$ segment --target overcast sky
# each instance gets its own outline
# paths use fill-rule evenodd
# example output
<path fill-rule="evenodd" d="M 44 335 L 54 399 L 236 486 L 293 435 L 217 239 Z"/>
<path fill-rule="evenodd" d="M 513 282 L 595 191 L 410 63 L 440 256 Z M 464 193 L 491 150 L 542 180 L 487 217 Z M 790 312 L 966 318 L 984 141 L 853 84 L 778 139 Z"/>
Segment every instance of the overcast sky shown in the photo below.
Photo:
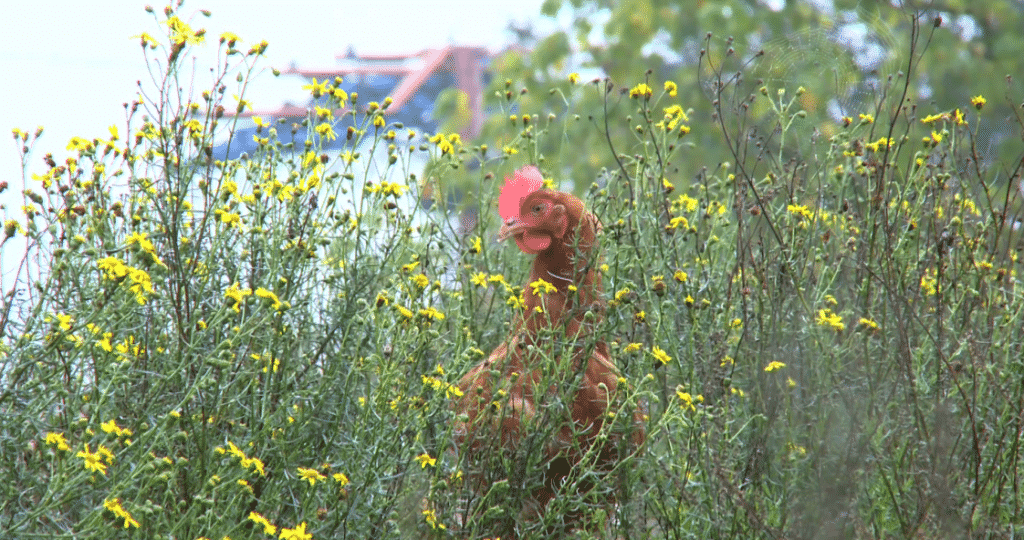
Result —
<path fill-rule="evenodd" d="M 138 40 L 130 37 L 145 32 L 155 36 L 164 31 L 144 9 L 146 2 L 131 0 L 70 1 L 22 0 L 6 5 L 0 21 L 0 69 L 5 82 L 0 85 L 0 178 L 11 185 L 1 199 L 20 213 L 10 195 L 21 190 L 18 154 L 10 130 L 15 127 L 30 131 L 41 125 L 46 131 L 31 158 L 31 171 L 42 172 L 42 157 L 49 151 L 57 157 L 67 156 L 65 148 L 70 137 L 106 137 L 109 124 L 124 125 L 123 103 L 135 97 L 135 81 L 147 76 Z M 538 23 L 538 29 L 555 24 L 539 16 L 542 0 L 499 2 L 475 0 L 389 0 L 385 2 L 358 0 L 290 0 L 286 2 L 257 0 L 185 0 L 182 19 L 203 9 L 212 11 L 211 19 L 199 15 L 192 20 L 193 28 L 207 28 L 206 60 L 213 59 L 217 38 L 224 31 L 236 32 L 248 45 L 266 39 L 270 45 L 263 66 L 283 68 L 294 62 L 303 68 L 330 65 L 351 46 L 360 54 L 407 53 L 451 44 L 485 46 L 495 52 L 513 39 L 506 29 L 509 21 Z M 258 110 L 274 109 L 286 98 L 300 104 L 305 94 L 298 79 L 282 77 L 276 80 L 268 74 L 259 78 L 250 97 Z M 158 14 L 165 3 L 151 2 Z M 11 216 L 9 207 L 2 217 Z"/>

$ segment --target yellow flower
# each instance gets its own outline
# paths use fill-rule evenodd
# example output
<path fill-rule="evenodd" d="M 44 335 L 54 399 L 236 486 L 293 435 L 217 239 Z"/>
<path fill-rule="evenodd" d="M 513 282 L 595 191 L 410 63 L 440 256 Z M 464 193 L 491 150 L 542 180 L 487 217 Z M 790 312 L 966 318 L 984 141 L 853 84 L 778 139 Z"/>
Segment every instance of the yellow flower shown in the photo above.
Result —
<path fill-rule="evenodd" d="M 874 122 L 874 116 L 871 114 L 859 114 L 859 117 L 862 123 L 869 124 Z"/>
<path fill-rule="evenodd" d="M 325 122 L 320 124 L 316 126 L 315 130 L 318 135 L 322 138 L 328 141 L 336 140 L 337 137 L 331 124 Z"/>
<path fill-rule="evenodd" d="M 264 464 L 259 458 L 255 457 L 248 458 L 242 459 L 240 463 L 242 467 L 247 469 L 251 469 L 256 472 L 261 476 L 265 476 L 265 471 Z"/>
<path fill-rule="evenodd" d="M 108 499 L 104 501 L 104 508 L 105 508 L 113 513 L 119 518 L 124 519 L 124 528 L 127 529 L 131 526 L 138 528 L 140 527 L 139 522 L 132 518 L 131 514 L 122 508 L 119 497 L 112 499 Z"/>
<path fill-rule="evenodd" d="M 672 358 L 663 350 L 657 346 L 652 346 L 652 354 L 660 365 L 665 365 L 672 361 Z"/>
<path fill-rule="evenodd" d="M 510 295 L 506 301 L 506 304 L 514 308 L 520 309 L 524 307 L 524 302 L 521 295 Z"/>
<path fill-rule="evenodd" d="M 48 432 L 45 438 L 45 444 L 50 445 L 56 446 L 58 450 L 65 451 L 69 451 L 70 449 L 69 444 L 68 446 L 67 441 L 62 433 Z"/>
<path fill-rule="evenodd" d="M 978 95 L 971 98 L 971 103 L 977 110 L 981 110 L 987 102 L 986 97 L 985 99 L 982 95 Z"/>
<path fill-rule="evenodd" d="M 672 218 L 668 226 L 671 229 L 676 229 L 681 227 L 682 229 L 687 230 L 689 229 L 689 224 L 688 219 L 684 216 L 678 216 Z"/>
<path fill-rule="evenodd" d="M 425 468 L 428 466 L 434 467 L 436 464 L 436 458 L 432 458 L 429 454 L 425 453 L 418 455 L 415 459 L 421 466 L 421 468 Z"/>
<path fill-rule="evenodd" d="M 249 288 L 241 289 L 238 282 L 233 283 L 225 293 L 225 298 L 231 300 L 231 307 L 236 313 L 240 313 L 240 309 L 239 306 L 244 303 L 244 297 L 252 295 L 252 291 Z"/>
<path fill-rule="evenodd" d="M 537 280 L 529 284 L 532 289 L 534 295 L 552 293 L 557 292 L 557 288 L 552 284 L 546 281 L 542 278 L 538 278 Z"/>
<path fill-rule="evenodd" d="M 305 480 L 309 482 L 310 486 L 314 486 L 317 481 L 322 481 L 327 480 L 325 476 L 316 470 L 302 467 L 298 467 L 298 471 L 301 479 Z"/>
<path fill-rule="evenodd" d="M 428 277 L 425 274 L 421 273 L 415 276 L 411 279 L 415 286 L 421 289 L 426 288 L 430 282 Z"/>
<path fill-rule="evenodd" d="M 272 524 L 262 515 L 252 510 L 248 516 L 248 519 L 252 521 L 258 525 L 262 525 L 264 528 L 264 533 L 270 535 L 276 534 L 277 528 Z"/>
<path fill-rule="evenodd" d="M 677 397 L 680 399 L 682 408 L 687 409 L 694 411 L 696 410 L 693 404 L 694 400 L 691 394 L 687 392 L 683 392 L 681 388 L 677 388 L 676 393 Z"/>
<path fill-rule="evenodd" d="M 476 272 L 471 278 L 471 283 L 483 288 L 487 287 L 487 274 L 484 272 Z"/>
<path fill-rule="evenodd" d="M 429 509 L 422 511 L 426 522 L 430 525 L 432 529 L 446 529 L 446 526 L 438 521 L 435 512 Z"/>
<path fill-rule="evenodd" d="M 674 271 L 673 278 L 680 283 L 684 283 L 688 280 L 688 275 L 685 271 L 681 270 Z"/>
<path fill-rule="evenodd" d="M 280 301 L 276 294 L 264 288 L 260 287 L 255 290 L 254 295 L 258 297 L 270 300 L 273 309 L 278 310 L 290 306 L 287 302 Z"/>
<path fill-rule="evenodd" d="M 630 98 L 636 98 L 640 97 L 649 98 L 653 95 L 653 91 L 646 83 L 642 83 L 633 87 L 630 91 Z"/>
<path fill-rule="evenodd" d="M 665 91 L 669 94 L 670 97 L 677 97 L 677 86 L 675 82 L 669 80 L 664 82 L 664 87 Z"/>
<path fill-rule="evenodd" d="M 429 320 L 442 320 L 446 317 L 443 313 L 437 310 L 432 307 L 429 307 L 418 310 L 419 315 Z"/>
<path fill-rule="evenodd" d="M 868 328 L 872 330 L 877 330 L 879 327 L 877 323 L 871 319 L 863 317 L 859 319 L 858 324 L 861 326 Z"/>
<path fill-rule="evenodd" d="M 279 540 L 312 540 L 312 535 L 305 532 L 306 527 L 306 523 L 304 522 L 292 529 L 282 528 L 279 538 Z"/>
<path fill-rule="evenodd" d="M 579 74 L 575 72 L 568 74 L 568 79 L 571 84 L 576 84 L 579 82 L 580 78 Z"/>
<path fill-rule="evenodd" d="M 100 452 L 94 453 L 90 451 L 88 443 L 84 444 L 84 450 L 76 453 L 76 457 L 82 458 L 84 467 L 88 470 L 99 472 L 105 475 L 107 467 L 102 461 Z"/>
<path fill-rule="evenodd" d="M 309 90 L 314 98 L 317 98 L 324 94 L 329 92 L 328 87 L 328 83 L 326 80 L 319 84 L 317 80 L 314 76 L 311 83 L 303 86 L 302 87 L 303 90 Z"/>
<path fill-rule="evenodd" d="M 771 361 L 764 369 L 765 372 L 771 372 L 782 368 L 786 366 L 784 363 L 776 361 Z"/>
<path fill-rule="evenodd" d="M 838 315 L 833 313 L 831 309 L 819 309 L 817 320 L 817 324 L 821 326 L 826 326 L 831 328 L 837 332 L 844 330 L 846 325 L 842 322 L 842 318 Z"/>
<path fill-rule="evenodd" d="M 623 352 L 628 354 L 634 352 L 638 351 L 643 347 L 642 343 L 632 342 L 623 348 Z"/>
<path fill-rule="evenodd" d="M 130 436 L 134 433 L 130 430 L 121 428 L 117 425 L 115 420 L 113 418 L 107 422 L 101 423 L 101 429 L 106 433 L 113 433 L 118 436 Z"/>
<path fill-rule="evenodd" d="M 204 42 L 205 30 L 193 31 L 189 25 L 176 16 L 172 15 L 166 22 L 172 33 L 171 39 L 176 45 L 191 44 L 197 45 Z"/>
<path fill-rule="evenodd" d="M 343 487 L 350 483 L 350 481 L 347 476 L 343 473 L 336 473 L 332 475 L 332 476 L 335 481 L 338 482 L 341 487 Z"/>

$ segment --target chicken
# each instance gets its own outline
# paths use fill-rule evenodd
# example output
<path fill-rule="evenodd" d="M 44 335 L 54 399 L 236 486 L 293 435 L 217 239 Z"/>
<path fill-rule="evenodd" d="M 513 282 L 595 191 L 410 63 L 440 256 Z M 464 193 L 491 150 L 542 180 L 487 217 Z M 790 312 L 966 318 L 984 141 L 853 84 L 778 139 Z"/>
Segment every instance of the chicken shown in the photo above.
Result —
<path fill-rule="evenodd" d="M 544 189 L 540 170 L 531 166 L 518 170 L 506 181 L 499 198 L 499 213 L 504 221 L 498 236 L 500 240 L 513 239 L 521 251 L 535 256 L 524 290 L 523 315 L 514 320 L 509 337 L 458 382 L 464 396 L 455 403 L 455 410 L 467 418 L 456 430 L 460 448 L 469 454 L 493 451 L 496 444 L 513 449 L 522 443 L 530 424 L 560 422 L 555 437 L 543 446 L 548 461 L 543 486 L 532 493 L 537 515 L 541 515 L 561 485 L 589 451 L 599 469 L 610 469 L 620 458 L 619 437 L 604 438 L 601 448 L 594 448 L 619 386 L 619 372 L 610 357 L 607 344 L 593 333 L 601 313 L 601 276 L 596 270 L 596 248 L 600 222 L 571 194 Z M 541 409 L 564 393 L 568 387 L 567 418 L 555 418 Z M 630 444 L 637 448 L 644 440 L 640 411 L 636 411 Z M 566 530 L 575 526 L 578 515 L 564 515 Z M 554 287 L 530 286 L 542 279 Z M 593 486 L 579 481 L 581 492 Z M 552 373 L 560 365 L 562 373 Z M 503 530 L 506 539 L 512 533 Z"/>

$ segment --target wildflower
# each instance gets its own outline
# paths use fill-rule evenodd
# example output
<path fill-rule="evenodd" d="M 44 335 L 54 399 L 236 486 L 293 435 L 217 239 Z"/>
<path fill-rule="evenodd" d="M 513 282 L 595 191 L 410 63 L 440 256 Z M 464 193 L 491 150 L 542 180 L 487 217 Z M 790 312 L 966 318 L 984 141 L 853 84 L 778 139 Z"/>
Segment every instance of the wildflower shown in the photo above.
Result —
<path fill-rule="evenodd" d="M 870 124 L 874 122 L 875 120 L 873 115 L 871 114 L 859 114 L 859 117 L 862 123 L 866 124 Z"/>
<path fill-rule="evenodd" d="M 342 487 L 343 487 L 350 483 L 349 478 L 343 473 L 333 473 L 332 478 Z"/>
<path fill-rule="evenodd" d="M 421 468 L 425 468 L 428 466 L 432 467 L 436 465 L 436 458 L 431 457 L 428 453 L 424 453 L 415 457 L 415 461 L 417 461 L 421 466 Z"/>
<path fill-rule="evenodd" d="M 483 288 L 487 287 L 487 274 L 484 272 L 476 272 L 471 278 L 471 283 Z"/>
<path fill-rule="evenodd" d="M 62 433 L 48 432 L 45 437 L 45 443 L 48 445 L 56 446 L 58 450 L 65 451 L 70 451 L 70 448 L 65 437 Z"/>
<path fill-rule="evenodd" d="M 229 299 L 231 308 L 237 313 L 241 312 L 239 307 L 244 301 L 244 297 L 253 295 L 251 289 L 241 289 L 238 282 L 233 283 L 225 293 L 225 298 Z"/>
<path fill-rule="evenodd" d="M 775 361 L 771 361 L 764 369 L 765 372 L 771 372 L 782 368 L 786 366 L 786 364 L 781 362 Z"/>
<path fill-rule="evenodd" d="M 171 40 L 177 45 L 189 44 L 196 45 L 204 43 L 205 30 L 201 29 L 197 31 L 193 31 L 189 25 L 176 16 L 171 16 L 166 22 L 172 33 Z"/>
<path fill-rule="evenodd" d="M 537 280 L 529 284 L 532 289 L 533 295 L 552 293 L 557 292 L 557 288 L 552 284 L 546 281 L 542 278 L 538 278 Z"/>
<path fill-rule="evenodd" d="M 624 347 L 623 350 L 624 353 L 630 353 L 638 351 L 643 347 L 643 343 L 631 342 Z"/>
<path fill-rule="evenodd" d="M 685 283 L 688 278 L 688 274 L 682 270 L 678 270 L 673 273 L 673 278 L 680 283 Z"/>
<path fill-rule="evenodd" d="M 219 42 L 222 43 L 227 42 L 228 46 L 233 48 L 237 41 L 243 41 L 238 35 L 231 32 L 224 32 L 220 35 Z"/>
<path fill-rule="evenodd" d="M 106 474 L 107 465 L 102 462 L 102 454 L 98 451 L 94 453 L 90 451 L 88 443 L 84 444 L 84 450 L 76 453 L 76 457 L 82 458 L 84 467 L 89 470 Z"/>
<path fill-rule="evenodd" d="M 677 87 L 676 83 L 670 80 L 666 80 L 664 84 L 664 90 L 668 93 L 670 97 L 677 97 Z"/>
<path fill-rule="evenodd" d="M 325 140 L 329 141 L 336 140 L 337 137 L 335 133 L 331 124 L 325 122 L 320 124 L 316 126 L 315 130 L 318 135 Z"/>
<path fill-rule="evenodd" d="M 579 82 L 580 78 L 579 74 L 575 72 L 568 74 L 568 79 L 571 84 L 576 84 Z"/>
<path fill-rule="evenodd" d="M 314 98 L 319 98 L 321 95 L 329 92 L 328 87 L 328 83 L 326 80 L 322 82 L 318 83 L 317 79 L 314 77 L 311 83 L 303 86 L 300 88 L 304 90 L 309 90 Z"/>
<path fill-rule="evenodd" d="M 690 393 L 682 391 L 681 387 L 677 387 L 676 396 L 680 399 L 681 403 L 681 407 L 684 409 L 689 409 L 692 411 L 696 411 L 694 404 L 694 399 Z"/>
<path fill-rule="evenodd" d="M 58 313 L 55 315 L 58 322 L 58 327 L 62 330 L 66 331 L 70 331 L 72 326 L 73 318 L 72 316 L 62 313 Z"/>
<path fill-rule="evenodd" d="M 522 295 L 510 295 L 506 301 L 506 304 L 514 308 L 520 309 L 524 307 L 525 304 L 523 300 Z"/>
<path fill-rule="evenodd" d="M 971 103 L 977 110 L 981 110 L 987 102 L 986 97 L 985 99 L 982 95 L 978 95 L 971 98 Z"/>
<path fill-rule="evenodd" d="M 302 467 L 298 467 L 298 471 L 300 476 L 300 479 L 308 481 L 310 486 L 314 486 L 317 481 L 322 481 L 326 480 L 326 477 L 315 469 L 304 468 Z"/>
<path fill-rule="evenodd" d="M 254 472 L 258 473 L 261 476 L 265 476 L 265 467 L 263 462 L 259 458 L 255 457 L 248 457 L 240 460 L 240 465 L 247 470 L 250 469 Z"/>
<path fill-rule="evenodd" d="M 418 310 L 418 314 L 428 320 L 443 320 L 445 317 L 444 313 L 437 310 L 432 307 L 429 307 Z"/>
<path fill-rule="evenodd" d="M 643 97 L 649 99 L 653 95 L 653 91 L 646 83 L 642 83 L 633 87 L 630 91 L 630 97 L 633 98 Z"/>
<path fill-rule="evenodd" d="M 421 273 L 411 278 L 411 280 L 416 287 L 423 289 L 427 287 L 430 282 L 428 277 L 425 274 Z"/>
<path fill-rule="evenodd" d="M 943 134 L 932 130 L 930 136 L 922 138 L 922 142 L 929 146 L 934 146 L 940 143 L 943 139 Z"/>
<path fill-rule="evenodd" d="M 436 144 L 438 149 L 441 151 L 442 155 L 452 153 L 455 151 L 454 142 L 461 142 L 457 134 L 451 134 L 447 139 L 443 133 L 438 133 L 428 139 L 429 141 Z"/>
<path fill-rule="evenodd" d="M 306 523 L 304 522 L 292 529 L 282 528 L 279 538 L 279 540 L 312 540 L 312 535 L 306 533 Z"/>
<path fill-rule="evenodd" d="M 842 318 L 838 315 L 833 313 L 831 309 L 826 308 L 818 311 L 817 324 L 821 326 L 826 326 L 831 328 L 837 332 L 839 332 L 845 329 L 845 325 L 842 321 Z"/>
<path fill-rule="evenodd" d="M 112 337 L 112 333 L 103 333 L 102 339 L 96 341 L 95 346 L 100 348 L 107 352 L 113 352 L 113 346 L 110 340 Z"/>
<path fill-rule="evenodd" d="M 673 203 L 672 205 L 680 208 L 684 208 L 686 212 L 692 213 L 697 209 L 698 205 L 698 200 L 689 196 L 685 194 L 681 194 Z"/>
<path fill-rule="evenodd" d="M 431 376 L 423 375 L 421 377 L 424 384 L 430 386 L 435 390 L 438 391 L 444 390 L 446 399 L 450 399 L 453 397 L 461 397 L 465 394 L 456 386 Z"/>
<path fill-rule="evenodd" d="M 261 287 L 256 289 L 254 293 L 255 296 L 269 300 L 273 309 L 277 310 L 281 310 L 285 304 L 281 302 L 274 292 Z"/>
<path fill-rule="evenodd" d="M 424 516 L 425 520 L 432 529 L 446 529 L 446 526 L 438 521 L 435 512 L 429 509 L 427 510 L 423 510 L 422 513 Z"/>
<path fill-rule="evenodd" d="M 119 518 L 124 520 L 124 528 L 128 529 L 131 525 L 138 529 L 140 526 L 139 522 L 132 518 L 131 514 L 122 508 L 119 497 L 112 499 L 108 499 L 104 501 L 104 508 L 105 508 L 113 513 Z"/>
<path fill-rule="evenodd" d="M 129 429 L 121 428 L 117 425 L 115 420 L 112 419 L 107 422 L 101 423 L 101 429 L 106 433 L 113 433 L 117 436 L 122 436 L 129 437 L 134 433 Z"/>
<path fill-rule="evenodd" d="M 149 47 L 154 50 L 160 43 L 154 38 L 146 33 L 142 33 L 142 34 L 131 36 L 133 38 L 139 38 L 142 47 Z"/>
<path fill-rule="evenodd" d="M 813 219 L 814 215 L 808 208 L 806 205 L 797 205 L 791 204 L 787 206 L 787 211 L 792 214 L 802 218 Z"/>
<path fill-rule="evenodd" d="M 664 109 L 664 113 L 663 120 L 656 124 L 656 126 L 667 131 L 672 131 L 683 122 L 688 122 L 689 120 L 688 116 L 680 105 L 673 105 Z M 682 125 L 688 131 L 689 131 L 689 127 Z"/>
<path fill-rule="evenodd" d="M 676 216 L 671 219 L 668 228 L 673 229 L 681 228 L 685 230 L 688 230 L 690 226 L 687 217 L 683 216 Z"/>
<path fill-rule="evenodd" d="M 667 354 L 664 350 L 657 346 L 652 346 L 652 350 L 651 352 L 654 357 L 659 364 L 660 365 L 665 365 L 672 361 L 672 357 Z"/>
<path fill-rule="evenodd" d="M 858 322 L 858 325 L 867 328 L 871 330 L 876 330 L 879 328 L 878 324 L 874 321 L 868 318 L 861 317 Z"/>
<path fill-rule="evenodd" d="M 413 315 L 412 311 L 402 306 L 396 305 L 396 308 L 400 315 L 407 320 L 412 319 Z"/>
<path fill-rule="evenodd" d="M 258 525 L 262 525 L 264 529 L 264 533 L 270 535 L 276 535 L 277 527 L 272 524 L 262 515 L 252 510 L 248 516 L 248 519 L 252 521 Z"/>

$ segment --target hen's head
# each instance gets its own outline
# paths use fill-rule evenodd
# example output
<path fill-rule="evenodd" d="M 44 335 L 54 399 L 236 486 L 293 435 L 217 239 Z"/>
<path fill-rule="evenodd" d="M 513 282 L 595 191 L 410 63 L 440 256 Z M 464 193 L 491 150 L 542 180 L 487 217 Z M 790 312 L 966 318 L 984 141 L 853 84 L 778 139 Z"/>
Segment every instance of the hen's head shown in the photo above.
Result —
<path fill-rule="evenodd" d="M 515 171 L 512 177 L 507 177 L 499 195 L 498 206 L 503 223 L 498 236 L 499 240 L 514 238 L 519 248 L 527 254 L 539 254 L 557 245 L 573 245 L 572 235 L 580 228 L 578 247 L 586 249 L 594 242 L 598 222 L 589 214 L 585 213 L 582 201 L 568 193 L 543 189 L 543 178 L 536 166 L 527 166 Z"/>

